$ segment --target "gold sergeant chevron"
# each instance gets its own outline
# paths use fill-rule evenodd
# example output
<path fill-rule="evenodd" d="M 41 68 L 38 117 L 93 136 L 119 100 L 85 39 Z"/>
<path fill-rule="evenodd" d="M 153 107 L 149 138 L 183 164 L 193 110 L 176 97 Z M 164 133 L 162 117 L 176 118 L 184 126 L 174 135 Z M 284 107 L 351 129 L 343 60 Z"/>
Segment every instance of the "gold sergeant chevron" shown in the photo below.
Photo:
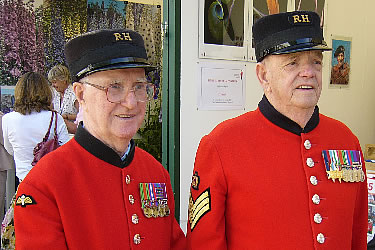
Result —
<path fill-rule="evenodd" d="M 211 202 L 210 189 L 208 188 L 197 197 L 196 201 L 195 202 L 190 193 L 189 204 L 189 210 L 188 208 L 189 214 L 189 219 L 191 231 L 193 231 L 193 230 L 198 222 L 203 216 L 204 215 L 210 211 L 211 211 Z"/>

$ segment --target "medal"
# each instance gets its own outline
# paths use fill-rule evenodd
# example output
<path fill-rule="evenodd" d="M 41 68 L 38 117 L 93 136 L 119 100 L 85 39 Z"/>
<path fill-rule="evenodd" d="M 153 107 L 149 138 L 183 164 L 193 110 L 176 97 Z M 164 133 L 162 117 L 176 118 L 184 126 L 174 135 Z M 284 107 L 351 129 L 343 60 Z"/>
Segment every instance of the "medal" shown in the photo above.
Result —
<path fill-rule="evenodd" d="M 343 169 L 342 173 L 343 171 L 343 179 L 345 182 L 349 182 L 349 171 L 347 169 Z"/>
<path fill-rule="evenodd" d="M 345 182 L 363 182 L 365 179 L 365 175 L 362 168 L 362 163 L 360 153 L 360 151 L 352 150 L 323 150 L 322 153 L 323 158 L 327 174 L 327 178 L 332 180 L 334 183 L 337 178 L 341 184 L 342 179 Z"/>
<path fill-rule="evenodd" d="M 140 183 L 139 185 L 142 208 L 144 215 L 148 218 L 154 217 L 154 218 L 167 216 L 170 214 L 165 211 L 168 206 L 168 200 L 166 188 L 166 183 Z"/>
<path fill-rule="evenodd" d="M 152 216 L 154 216 L 154 218 L 158 217 L 159 216 L 159 212 L 157 207 L 153 206 L 152 209 Z"/>
<path fill-rule="evenodd" d="M 165 215 L 165 208 L 164 210 L 165 206 L 164 205 L 160 205 L 159 208 L 159 215 L 160 217 L 164 217 Z"/>

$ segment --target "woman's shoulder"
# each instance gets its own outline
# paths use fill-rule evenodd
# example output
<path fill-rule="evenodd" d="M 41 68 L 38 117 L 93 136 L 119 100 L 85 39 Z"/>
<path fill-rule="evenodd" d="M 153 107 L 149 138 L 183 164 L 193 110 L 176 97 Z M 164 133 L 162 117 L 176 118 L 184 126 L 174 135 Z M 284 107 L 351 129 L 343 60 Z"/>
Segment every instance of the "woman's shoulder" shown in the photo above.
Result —
<path fill-rule="evenodd" d="M 22 118 L 24 115 L 18 112 L 14 111 L 7 113 L 3 115 L 2 119 L 3 123 L 4 123 L 10 122 L 16 119 L 22 119 Z"/>
<path fill-rule="evenodd" d="M 21 120 L 25 122 L 29 121 L 38 120 L 43 121 L 46 119 L 50 119 L 52 114 L 52 111 L 46 110 L 42 110 L 39 112 L 34 111 L 29 114 L 27 114 L 25 115 L 18 112 L 12 112 L 5 115 L 4 115 L 3 119 L 8 119 L 7 117 L 12 120 Z"/>
<path fill-rule="evenodd" d="M 65 96 L 66 95 L 70 95 L 74 94 L 75 96 L 75 94 L 72 84 L 68 84 L 70 85 L 66 88 L 64 95 Z"/>
<path fill-rule="evenodd" d="M 3 114 L 3 117 L 10 117 L 22 115 L 21 113 L 15 111 L 11 111 L 11 112 Z"/>

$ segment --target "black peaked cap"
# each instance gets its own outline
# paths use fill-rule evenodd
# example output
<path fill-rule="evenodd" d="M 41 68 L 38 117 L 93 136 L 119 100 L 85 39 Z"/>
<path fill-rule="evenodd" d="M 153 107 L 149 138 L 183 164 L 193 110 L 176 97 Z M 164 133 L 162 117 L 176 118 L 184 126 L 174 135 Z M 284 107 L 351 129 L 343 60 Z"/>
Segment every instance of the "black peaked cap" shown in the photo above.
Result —
<path fill-rule="evenodd" d="M 68 67 L 75 81 L 89 74 L 100 71 L 113 69 L 128 68 L 145 68 L 146 70 L 155 69 L 147 63 L 147 55 L 142 36 L 138 33 L 132 30 L 124 29 L 105 29 L 85 33 L 69 41 L 65 46 L 65 55 Z"/>
<path fill-rule="evenodd" d="M 272 54 L 283 54 L 309 50 L 332 50 L 327 45 L 323 37 L 323 31 L 320 25 L 320 18 L 317 13 L 309 11 L 296 11 L 292 12 L 288 12 L 265 16 L 260 19 L 254 24 L 252 29 L 255 47 L 255 53 L 258 62 L 262 61 L 265 56 Z"/>

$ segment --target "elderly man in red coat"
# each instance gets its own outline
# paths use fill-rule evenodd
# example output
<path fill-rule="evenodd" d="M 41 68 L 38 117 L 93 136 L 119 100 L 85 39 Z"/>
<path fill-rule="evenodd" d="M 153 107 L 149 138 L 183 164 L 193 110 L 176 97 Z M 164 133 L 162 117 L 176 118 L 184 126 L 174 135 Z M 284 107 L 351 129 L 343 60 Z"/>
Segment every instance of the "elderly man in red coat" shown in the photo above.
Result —
<path fill-rule="evenodd" d="M 316 249 L 342 250 L 347 249 L 366 249 L 367 209 L 367 190 L 364 163 L 360 145 L 355 135 L 342 123 L 319 113 L 317 105 L 322 89 L 322 51 L 330 50 L 324 41 L 319 17 L 316 13 L 298 11 L 265 16 L 253 25 L 253 32 L 257 62 L 256 74 L 264 91 L 264 95 L 257 109 L 219 124 L 210 134 L 202 138 L 196 156 L 192 179 L 187 236 L 189 249 L 297 249 L 301 250 Z"/>
<path fill-rule="evenodd" d="M 141 35 L 131 30 L 116 29 L 88 32 L 68 42 L 65 47 L 65 54 L 70 71 L 74 78 L 73 88 L 82 110 L 83 118 L 73 139 L 56 150 L 44 156 L 20 184 L 17 194 L 15 213 L 16 249 L 174 249 L 179 250 L 185 248 L 185 237 L 174 216 L 174 198 L 169 175 L 165 168 L 149 154 L 136 146 L 132 138 L 143 122 L 147 101 L 153 97 L 153 86 L 146 80 L 145 73 L 152 68 L 147 62 L 147 55 Z"/>

